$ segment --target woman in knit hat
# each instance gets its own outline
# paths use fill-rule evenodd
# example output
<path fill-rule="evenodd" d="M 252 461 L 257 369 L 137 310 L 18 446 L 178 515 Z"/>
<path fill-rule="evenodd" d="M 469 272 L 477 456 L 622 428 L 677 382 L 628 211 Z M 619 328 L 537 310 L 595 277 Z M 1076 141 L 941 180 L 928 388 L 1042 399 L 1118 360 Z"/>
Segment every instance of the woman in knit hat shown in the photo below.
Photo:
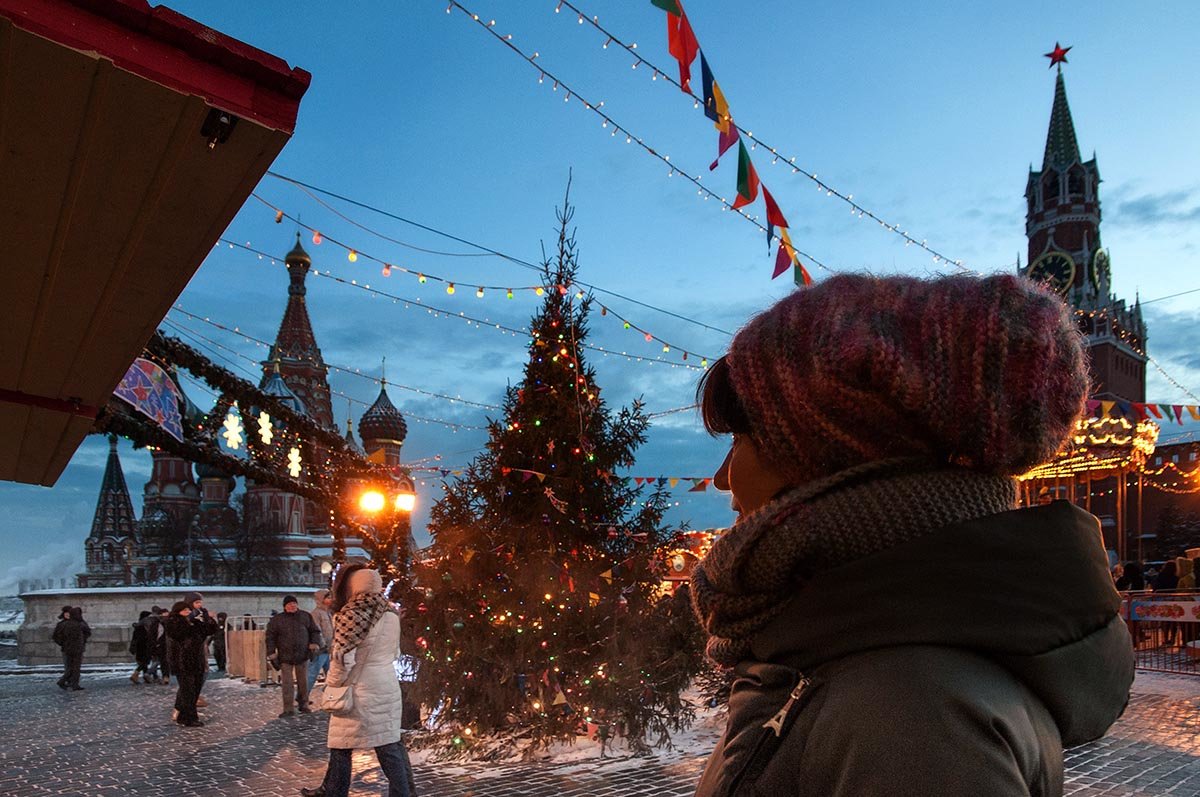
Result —
<path fill-rule="evenodd" d="M 1018 510 L 1015 476 L 1052 458 L 1072 433 L 1086 400 L 1088 381 L 1080 336 L 1060 299 L 1013 275 L 927 279 L 842 275 L 787 297 L 746 324 L 697 390 L 706 427 L 714 434 L 733 433 L 733 444 L 714 481 L 731 492 L 739 520 L 715 543 L 692 577 L 693 605 L 708 635 L 707 654 L 734 672 L 727 727 L 703 774 L 697 795 L 806 794 L 840 797 L 863 795 L 1062 795 L 1063 748 L 1099 738 L 1121 713 L 1128 699 L 1134 661 L 1095 518 L 1065 500 Z"/>
<path fill-rule="evenodd" d="M 398 609 L 383 595 L 383 584 L 379 573 L 362 565 L 349 565 L 339 569 L 334 586 L 334 626 L 330 668 L 326 677 L 326 688 L 351 686 L 351 705 L 348 710 L 331 712 L 328 731 L 329 763 L 322 784 L 314 789 L 300 789 L 303 797 L 348 797 L 351 777 L 351 757 L 354 749 L 374 748 L 382 770 L 389 783 L 389 797 L 415 797 L 416 792 L 408 755 L 401 739 L 402 698 L 395 663 L 399 654 L 400 626 Z"/>

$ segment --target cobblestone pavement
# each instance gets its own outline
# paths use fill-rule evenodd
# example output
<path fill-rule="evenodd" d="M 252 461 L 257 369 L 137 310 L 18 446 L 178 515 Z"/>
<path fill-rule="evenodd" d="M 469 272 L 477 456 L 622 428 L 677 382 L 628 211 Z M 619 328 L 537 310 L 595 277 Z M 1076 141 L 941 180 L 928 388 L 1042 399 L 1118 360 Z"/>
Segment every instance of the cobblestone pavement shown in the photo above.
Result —
<path fill-rule="evenodd" d="M 0 796 L 73 795 L 168 797 L 199 795 L 297 795 L 299 786 L 318 784 L 325 764 L 324 719 L 320 714 L 279 719 L 279 690 L 257 688 L 228 680 L 209 682 L 204 691 L 210 705 L 201 714 L 209 723 L 205 728 L 183 729 L 169 721 L 174 689 L 160 686 L 132 686 L 120 675 L 84 673 L 85 692 L 63 692 L 54 687 L 54 675 L 0 675 Z M 1067 793 L 1079 797 L 1200 796 L 1200 679 L 1140 674 L 1127 714 L 1104 740 L 1068 752 Z M 515 765 L 417 765 L 415 775 L 421 797 L 592 797 L 680 797 L 691 794 L 705 759 L 693 751 L 651 757 Z M 383 795 L 387 789 L 371 753 L 356 754 L 353 795 Z"/>

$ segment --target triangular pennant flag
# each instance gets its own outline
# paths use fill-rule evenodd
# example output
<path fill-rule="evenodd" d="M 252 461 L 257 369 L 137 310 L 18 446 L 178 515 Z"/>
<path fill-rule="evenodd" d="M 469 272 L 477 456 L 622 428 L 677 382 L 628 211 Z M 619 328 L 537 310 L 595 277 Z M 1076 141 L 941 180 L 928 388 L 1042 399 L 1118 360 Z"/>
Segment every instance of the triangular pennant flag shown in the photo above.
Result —
<path fill-rule="evenodd" d="M 538 478 L 539 483 L 544 482 L 547 474 L 535 472 L 534 475 Z"/>
<path fill-rule="evenodd" d="M 451 473 L 456 476 L 461 476 L 463 472 L 462 470 L 452 470 Z"/>
<path fill-rule="evenodd" d="M 726 130 L 720 131 L 718 142 L 718 153 L 717 158 L 709 166 L 710 171 L 715 170 L 719 162 L 720 157 L 735 143 L 740 140 L 738 128 L 729 120 Z"/>
<path fill-rule="evenodd" d="M 1099 400 L 1087 400 L 1086 405 L 1086 410 L 1089 416 L 1094 416 L 1101 403 Z"/>
<path fill-rule="evenodd" d="M 1160 409 L 1163 413 L 1166 420 L 1170 421 L 1172 414 L 1172 409 L 1171 405 L 1165 404 L 1158 405 Z"/>
<path fill-rule="evenodd" d="M 472 549 L 466 549 L 464 552 L 464 563 L 469 563 L 475 554 L 475 551 Z"/>
<path fill-rule="evenodd" d="M 1110 417 L 1112 409 L 1113 409 L 1116 403 L 1115 401 L 1101 401 L 1101 417 L 1106 418 Z"/>
<path fill-rule="evenodd" d="M 553 705 L 557 706 L 566 704 L 567 700 L 564 693 L 560 690 L 558 690 L 553 700 Z"/>
<path fill-rule="evenodd" d="M 676 487 L 679 483 L 680 479 L 676 477 L 669 478 L 669 483 L 672 488 Z"/>
<path fill-rule="evenodd" d="M 598 605 L 600 601 L 600 595 L 594 592 L 588 592 L 589 605 L 594 606 Z"/>
<path fill-rule="evenodd" d="M 651 4 L 671 14 L 679 16 L 682 12 L 677 0 L 651 0 Z"/>
<path fill-rule="evenodd" d="M 1147 420 L 1147 405 L 1142 403 L 1134 402 L 1132 405 L 1133 410 L 1138 420 Z"/>
<path fill-rule="evenodd" d="M 795 263 L 793 280 L 794 284 L 800 287 L 805 287 L 813 285 L 812 277 L 797 257 Z"/>
<path fill-rule="evenodd" d="M 526 470 L 521 471 L 522 477 L 522 482 L 527 482 L 533 476 L 533 472 Z"/>
<path fill-rule="evenodd" d="M 613 572 L 611 569 L 601 573 L 600 576 L 603 579 L 608 583 L 611 584 L 613 580 Z"/>
<path fill-rule="evenodd" d="M 1193 420 L 1200 421 L 1200 405 L 1185 405 L 1187 409 Z"/>
<path fill-rule="evenodd" d="M 1128 402 L 1117 400 L 1116 404 L 1121 413 L 1121 417 L 1127 417 L 1133 414 L 1132 405 Z"/>
<path fill-rule="evenodd" d="M 763 194 L 766 207 L 768 224 L 780 227 L 786 228 L 790 226 L 780 210 L 773 197 L 764 185 L 763 187 Z"/>
<path fill-rule="evenodd" d="M 722 117 L 717 108 L 716 99 L 714 95 L 714 89 L 715 81 L 702 51 L 700 55 L 703 99 L 704 105 L 704 112 L 707 117 L 715 122 L 719 122 Z"/>
<path fill-rule="evenodd" d="M 1160 410 L 1158 406 L 1153 404 L 1143 404 L 1142 407 L 1152 415 L 1156 418 L 1161 419 L 1162 415 Z"/>
<path fill-rule="evenodd" d="M 668 13 L 667 19 L 669 52 L 679 63 L 680 82 L 682 91 L 686 93 L 690 92 L 691 65 L 699 52 L 699 46 L 687 16 L 680 7 L 680 14 Z"/>
<path fill-rule="evenodd" d="M 1174 412 L 1177 422 L 1181 425 L 1183 424 L 1182 415 L 1182 405 L 1172 405 L 1172 411 Z"/>
<path fill-rule="evenodd" d="M 643 477 L 634 477 L 634 482 L 635 480 L 636 485 L 640 486 L 642 485 L 644 480 Z"/>
<path fill-rule="evenodd" d="M 738 195 L 732 206 L 735 210 L 751 203 L 757 199 L 760 182 L 756 171 L 743 142 L 739 142 L 739 151 L 737 189 Z"/>
<path fill-rule="evenodd" d="M 691 492 L 702 492 L 706 491 L 707 485 L 707 479 L 692 479 L 693 485 L 688 491 Z"/>
<path fill-rule="evenodd" d="M 776 255 L 775 263 L 772 275 L 772 280 L 783 274 L 794 262 L 790 252 L 781 239 Z"/>

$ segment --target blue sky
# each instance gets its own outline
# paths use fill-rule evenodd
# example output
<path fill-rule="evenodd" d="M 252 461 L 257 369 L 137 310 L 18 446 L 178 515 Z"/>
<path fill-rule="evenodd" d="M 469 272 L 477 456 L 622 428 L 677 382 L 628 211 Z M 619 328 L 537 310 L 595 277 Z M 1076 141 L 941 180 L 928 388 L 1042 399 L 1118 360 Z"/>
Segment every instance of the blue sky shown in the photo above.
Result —
<path fill-rule="evenodd" d="M 1117 295 L 1153 299 L 1200 286 L 1200 160 L 1195 145 L 1198 6 L 1187 1 L 1157 4 L 1154 15 L 1122 3 L 1091 3 L 1086 11 L 1040 3 L 808 4 L 764 1 L 745 7 L 715 0 L 690 0 L 685 8 L 737 121 L 801 166 L 933 247 L 981 272 L 1010 268 L 1025 251 L 1023 193 L 1028 166 L 1040 164 L 1055 81 L 1042 55 L 1058 40 L 1073 47 L 1064 73 L 1082 152 L 1099 156 L 1104 242 L 1110 251 Z M 572 95 L 570 99 L 464 15 L 435 0 L 354 4 L 181 2 L 166 5 L 314 73 L 294 137 L 273 166 L 276 171 L 528 261 L 539 261 L 570 172 L 583 280 L 730 332 L 791 288 L 784 278 L 773 282 L 763 234 L 609 131 Z M 652 80 L 651 64 L 671 73 L 662 13 L 645 0 L 591 0 L 577 4 L 649 60 L 633 70 L 632 59 L 553 0 L 463 3 L 590 101 L 720 195 L 733 196 L 737 165 L 730 155 L 710 174 L 716 133 L 691 100 L 662 80 Z M 523 339 L 310 277 L 309 308 L 326 360 L 376 376 L 386 355 L 389 381 L 493 405 L 522 368 Z M 474 296 L 474 285 L 532 285 L 528 270 L 413 227 L 342 204 L 336 208 L 361 225 L 434 255 L 386 241 L 343 221 L 288 184 L 267 177 L 257 190 L 267 201 L 361 250 L 469 286 L 448 297 L 440 286 L 396 273 L 385 279 L 370 261 L 347 262 L 344 251 L 305 242 L 318 268 L 412 299 L 520 328 L 537 305 L 532 294 Z M 19 576 L 64 576 L 78 568 L 104 464 L 104 442 L 90 437 L 53 489 L 0 483 L 0 594 Z M 753 155 L 760 174 L 791 221 L 794 242 L 833 269 L 933 275 L 946 266 L 868 221 L 759 148 Z M 286 273 L 254 255 L 222 246 L 208 257 L 178 302 L 188 311 L 263 339 L 273 339 L 286 301 Z M 1146 305 L 1150 353 L 1183 386 L 1200 391 L 1199 292 Z M 704 436 L 692 412 L 660 419 L 633 475 L 709 475 L 723 455 L 723 443 Z M 610 405 L 643 396 L 651 412 L 689 404 L 696 372 L 613 357 L 592 357 Z M 616 311 L 689 352 L 720 355 L 729 336 L 613 297 L 602 298 Z M 412 422 L 404 453 L 410 461 L 441 455 L 447 466 L 462 465 L 485 440 L 481 431 Z M 281 256 L 291 247 L 295 225 L 273 223 L 273 213 L 251 199 L 226 231 L 229 238 Z M 392 387 L 393 401 L 406 412 L 479 427 L 487 411 Z M 671 519 L 704 528 L 732 520 L 725 496 L 680 492 Z M 611 319 L 595 316 L 592 341 L 599 346 L 678 362 Z M 257 361 L 266 352 L 245 340 L 178 315 L 175 320 Z M 149 455 L 122 444 L 123 464 L 136 501 L 149 472 Z M 332 389 L 369 403 L 377 389 L 369 380 L 334 372 Z M 1148 399 L 1195 402 L 1151 367 Z M 416 520 L 423 522 L 437 490 L 426 484 Z M 212 398 L 190 385 L 192 399 L 206 407 Z M 348 402 L 334 397 L 340 424 Z"/>

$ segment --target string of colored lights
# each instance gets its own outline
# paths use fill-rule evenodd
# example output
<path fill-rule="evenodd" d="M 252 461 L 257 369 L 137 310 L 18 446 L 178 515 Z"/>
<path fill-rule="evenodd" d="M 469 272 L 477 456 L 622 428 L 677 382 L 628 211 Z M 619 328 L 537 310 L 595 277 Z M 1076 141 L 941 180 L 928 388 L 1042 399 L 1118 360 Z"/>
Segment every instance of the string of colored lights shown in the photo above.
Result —
<path fill-rule="evenodd" d="M 853 194 L 844 193 L 821 179 L 817 175 L 796 164 L 796 157 L 789 157 L 736 123 L 730 115 L 728 120 L 740 133 L 752 142 L 751 151 L 760 145 L 767 149 L 772 155 L 772 165 L 784 159 L 794 174 L 800 174 L 815 184 L 818 190 L 849 205 L 851 214 L 874 221 L 881 227 L 903 238 L 906 246 L 915 245 L 932 255 L 935 264 L 945 262 L 961 271 L 975 273 L 964 265 L 962 260 L 953 259 L 930 247 L 926 240 L 918 240 L 895 224 L 890 223 L 854 200 Z M 597 16 L 586 16 L 582 10 L 568 0 L 560 0 L 555 9 L 556 15 L 565 6 L 578 15 L 579 26 L 586 23 L 607 38 L 602 48 L 606 50 L 614 43 L 635 58 L 634 69 L 641 63 L 651 67 L 651 80 L 656 81 L 660 77 L 694 100 L 693 108 L 701 109 L 704 103 L 703 99 L 663 70 L 637 52 L 636 43 L 627 44 L 618 36 L 600 24 Z"/>
<path fill-rule="evenodd" d="M 553 90 L 557 91 L 560 86 L 565 90 L 564 101 L 568 102 L 573 95 L 579 100 L 584 108 L 600 117 L 604 128 L 612 128 L 611 135 L 615 137 L 619 133 L 626 135 L 626 144 L 635 144 L 646 153 L 669 167 L 668 177 L 673 177 L 677 174 L 697 188 L 697 193 L 705 199 L 711 198 L 719 200 L 723 210 L 731 211 L 755 226 L 765 234 L 769 229 L 759 221 L 757 216 L 751 216 L 702 183 L 699 174 L 695 177 L 672 163 L 669 156 L 661 153 L 601 109 L 603 102 L 593 103 L 582 99 L 580 94 L 552 72 L 536 63 L 540 53 L 529 55 L 512 43 L 512 34 L 502 35 L 493 30 L 495 19 L 485 22 L 476 14 L 468 10 L 456 0 L 450 0 L 446 13 L 456 8 L 478 24 L 494 38 L 539 72 L 539 83 L 543 83 L 548 76 L 553 82 Z M 797 253 L 813 264 L 832 274 L 835 270 L 812 255 L 798 248 L 793 247 Z"/>
<path fill-rule="evenodd" d="M 221 361 L 241 371 L 252 380 L 257 380 L 262 376 L 235 362 L 229 357 L 218 353 L 211 347 L 216 347 L 233 356 L 246 361 L 259 368 L 262 362 L 202 334 L 175 319 L 165 318 L 163 323 L 194 341 Z M 486 430 L 487 427 L 448 421 L 441 419 L 418 415 L 406 410 L 404 413 L 406 420 L 413 420 L 421 423 L 436 424 L 453 427 L 455 431 L 459 429 L 476 430 Z M 331 394 L 344 398 L 353 403 L 367 407 L 371 406 L 371 402 L 367 402 L 331 388 Z M 255 346 L 269 348 L 268 344 L 252 340 Z M 206 390 L 214 399 L 216 395 Z M 178 308 L 172 308 L 173 313 Z"/>
<path fill-rule="evenodd" d="M 439 313 L 448 318 L 464 320 L 478 328 L 489 327 L 517 337 L 529 337 L 529 331 L 524 328 L 515 328 L 486 319 L 477 318 L 462 312 L 455 312 L 431 305 L 420 300 L 398 296 L 357 281 L 340 277 L 327 270 L 323 272 L 313 268 L 311 273 L 317 277 L 362 290 L 373 295 L 389 299 L 394 303 L 404 303 L 406 309 L 413 305 L 423 308 L 436 317 Z M 682 348 L 673 347 L 683 355 L 701 358 L 701 365 L 697 366 L 687 362 L 672 362 L 659 357 L 649 357 L 610 350 L 598 345 L 584 343 L 583 348 L 602 353 L 606 356 L 618 356 L 632 361 L 658 364 L 695 370 L 704 370 L 707 366 L 709 357 Z M 217 242 L 225 244 L 230 248 L 240 249 L 257 255 L 260 260 L 267 260 L 273 265 L 280 265 L 283 261 L 250 245 L 221 238 Z M 664 346 L 664 352 L 672 351 L 672 344 L 652 333 L 639 329 L 649 342 L 655 342 Z M 628 329 L 635 329 L 631 324 Z"/>
<path fill-rule="evenodd" d="M 454 280 L 426 271 L 415 270 L 377 257 L 321 232 L 316 228 L 301 221 L 298 216 L 291 215 L 256 193 L 251 193 L 252 197 L 272 210 L 275 214 L 276 223 L 281 223 L 285 218 L 311 233 L 313 243 L 317 245 L 327 242 L 346 250 L 349 262 L 356 263 L 360 258 L 378 263 L 382 266 L 381 272 L 384 277 L 389 277 L 393 271 L 399 271 L 417 277 L 419 283 L 424 284 L 428 279 L 448 285 L 447 292 L 453 294 L 455 284 L 466 284 L 459 280 Z M 485 290 L 507 291 L 507 299 L 513 299 L 515 290 L 530 291 L 542 296 L 545 289 L 543 285 L 530 285 L 513 287 L 497 285 L 470 285 L 477 288 L 476 296 L 483 298 Z"/>
<path fill-rule="evenodd" d="M 332 191 L 312 185 L 279 173 L 268 171 L 267 176 L 292 185 L 302 190 L 306 193 L 315 192 L 377 214 L 393 220 L 413 226 L 439 236 L 470 246 L 514 264 L 541 273 L 542 267 L 536 264 L 416 221 L 403 217 L 391 212 Z M 597 285 L 576 279 L 576 283 L 596 293 L 602 293 L 663 314 L 694 325 L 729 336 L 734 333 L 698 320 Z"/>
<path fill-rule="evenodd" d="M 484 298 L 487 290 L 504 291 L 507 299 L 514 299 L 514 290 L 533 292 L 537 296 L 543 296 L 547 287 L 539 285 L 512 287 L 493 285 L 477 285 L 458 279 L 452 279 L 425 271 L 420 271 L 382 260 L 352 247 L 346 243 L 322 234 L 315 228 L 300 221 L 299 217 L 290 214 L 253 192 L 253 197 L 274 211 L 277 223 L 285 218 L 312 233 L 313 244 L 319 245 L 326 241 L 347 250 L 349 262 L 355 263 L 360 257 L 382 264 L 382 275 L 389 278 L 395 269 L 416 276 L 419 283 L 424 284 L 431 279 L 446 285 L 448 295 L 455 295 L 457 284 L 475 288 L 476 298 Z M 640 327 L 603 304 L 599 304 L 602 317 L 611 314 L 623 323 L 626 330 L 632 329 L 644 335 L 648 342 L 662 343 L 664 353 L 670 353 L 672 344 Z M 583 290 L 573 284 L 554 286 L 564 293 L 571 290 L 576 290 L 576 298 L 583 298 Z M 682 360 L 688 360 L 689 351 L 674 347 L 682 352 Z M 702 357 L 701 367 L 707 367 L 708 357 Z"/>
<path fill-rule="evenodd" d="M 256 337 L 250 335 L 235 327 L 230 327 L 214 321 L 209 318 L 192 313 L 177 303 L 172 309 L 188 317 L 226 332 L 243 338 L 269 350 L 272 344 Z M 455 403 L 459 403 L 491 410 L 501 410 L 500 406 L 493 404 L 483 403 L 413 387 L 394 382 L 388 381 L 388 386 Z M 372 382 L 377 385 L 382 384 L 382 380 L 361 372 L 362 371 L 326 362 L 325 366 L 331 370 L 355 376 Z"/>

